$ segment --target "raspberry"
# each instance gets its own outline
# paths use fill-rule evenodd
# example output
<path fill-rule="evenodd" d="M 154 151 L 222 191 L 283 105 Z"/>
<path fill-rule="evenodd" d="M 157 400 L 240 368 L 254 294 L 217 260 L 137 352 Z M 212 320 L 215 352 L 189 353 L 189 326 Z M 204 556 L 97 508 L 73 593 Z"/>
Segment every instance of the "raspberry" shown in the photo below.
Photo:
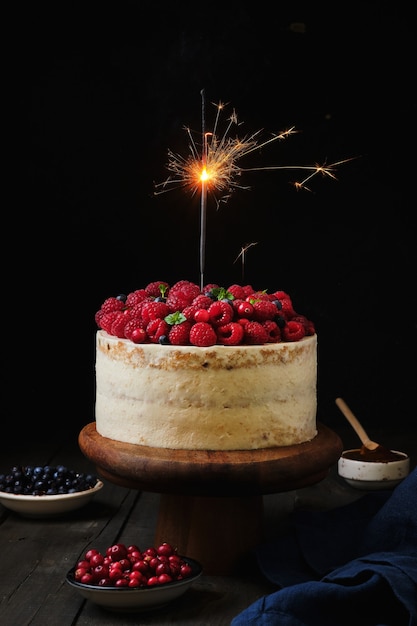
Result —
<path fill-rule="evenodd" d="M 154 281 L 145 286 L 145 290 L 149 296 L 156 298 L 163 297 L 165 293 L 169 290 L 169 283 L 162 281 Z"/>
<path fill-rule="evenodd" d="M 191 344 L 197 346 L 202 347 L 206 347 L 211 346 L 216 344 L 217 340 L 217 336 L 215 331 L 212 326 L 208 323 L 204 322 L 196 322 L 192 327 L 190 331 L 190 340 Z"/>
<path fill-rule="evenodd" d="M 146 333 L 144 329 L 143 323 L 141 319 L 136 317 L 132 317 L 129 321 L 128 320 L 124 328 L 124 335 L 126 339 L 134 340 L 132 338 L 133 333 L 139 329 L 144 331 L 143 332 L 145 333 L 145 337 L 146 337 Z M 137 337 L 138 333 L 136 333 Z"/>
<path fill-rule="evenodd" d="M 296 314 L 290 297 L 283 291 L 278 291 L 273 294 L 274 300 L 278 300 L 281 306 L 281 314 L 288 320 L 292 318 Z"/>
<path fill-rule="evenodd" d="M 254 292 L 252 285 L 246 285 L 242 287 L 245 293 L 245 297 L 249 296 L 250 294 Z"/>
<path fill-rule="evenodd" d="M 188 320 L 185 321 L 178 324 L 173 324 L 169 330 L 168 335 L 169 343 L 173 345 L 190 345 L 190 331 L 192 327 L 192 322 Z"/>
<path fill-rule="evenodd" d="M 227 289 L 214 283 L 208 284 L 201 291 L 197 284 L 187 280 L 180 280 L 171 287 L 165 281 L 154 281 L 148 284 L 146 288 L 133 291 L 126 296 L 122 294 L 116 297 L 108 297 L 94 316 L 97 326 L 110 334 L 140 343 L 148 341 L 178 345 L 213 345 L 217 343 L 221 345 L 258 344 L 285 341 L 298 341 L 304 336 L 314 335 L 316 331 L 313 322 L 303 315 L 297 313 L 287 292 L 281 290 L 270 293 L 265 290 L 256 290 L 250 285 L 233 284 Z M 149 327 L 150 337 L 146 333 L 146 329 L 153 320 L 163 321 L 167 324 L 155 323 Z M 243 337 L 238 340 L 241 330 L 233 328 L 236 323 L 243 329 Z M 179 326 L 186 320 L 187 324 L 175 329 Z"/>
<path fill-rule="evenodd" d="M 102 316 L 100 320 L 100 327 L 109 334 L 112 334 L 111 329 L 112 325 L 115 320 L 121 313 L 120 311 L 110 311 L 112 312 L 104 313 Z"/>
<path fill-rule="evenodd" d="M 254 313 L 254 320 L 262 322 L 268 320 L 273 320 L 276 315 L 277 315 L 278 311 L 277 307 L 274 303 L 269 300 L 260 300 L 253 303 Z"/>
<path fill-rule="evenodd" d="M 284 291 L 280 290 L 278 291 L 277 291 L 272 294 L 275 298 L 279 300 L 284 299 L 290 300 L 290 297 L 288 293 Z"/>
<path fill-rule="evenodd" d="M 126 324 L 130 318 L 130 314 L 129 310 L 124 312 L 118 312 L 114 320 L 111 325 L 111 334 L 120 338 L 125 338 L 124 329 Z"/>
<path fill-rule="evenodd" d="M 193 299 L 201 293 L 199 287 L 195 284 L 189 281 L 184 280 L 176 283 L 170 288 L 166 301 L 171 311 L 181 311 L 192 303 Z"/>
<path fill-rule="evenodd" d="M 216 290 L 220 289 L 220 286 L 216 284 L 212 283 L 210 284 L 208 284 L 203 287 L 202 292 L 205 295 L 209 295 L 209 297 L 211 297 L 214 290 Z"/>
<path fill-rule="evenodd" d="M 149 294 L 143 289 L 139 289 L 141 290 L 135 290 L 135 291 L 128 294 L 126 301 L 126 306 L 131 307 L 135 306 L 135 305 L 149 297 Z"/>
<path fill-rule="evenodd" d="M 313 335 L 315 332 L 315 327 L 313 322 L 303 315 L 296 314 L 292 319 L 292 321 L 296 321 L 302 323 L 304 327 L 306 335 Z"/>
<path fill-rule="evenodd" d="M 101 307 L 102 312 L 120 311 L 124 309 L 125 307 L 125 302 L 122 300 L 118 298 L 114 297 L 108 297 L 104 302 Z"/>
<path fill-rule="evenodd" d="M 265 291 L 255 291 L 257 292 L 253 292 L 247 296 L 246 295 L 246 300 L 249 302 L 253 303 L 257 301 L 267 301 L 271 298 L 270 297 Z"/>
<path fill-rule="evenodd" d="M 240 344 L 243 338 L 244 334 L 244 329 L 242 325 L 236 322 L 232 322 L 217 328 L 217 339 L 219 344 L 224 345 L 236 345 Z"/>
<path fill-rule="evenodd" d="M 101 321 L 102 318 L 106 313 L 102 310 L 101 309 L 96 312 L 94 317 L 96 325 L 101 328 L 102 328 Z"/>
<path fill-rule="evenodd" d="M 254 321 L 249 321 L 243 326 L 244 332 L 244 343 L 248 344 L 253 345 L 263 344 L 268 342 L 268 334 L 266 330 L 261 323 Z"/>
<path fill-rule="evenodd" d="M 293 321 L 288 321 L 286 325 L 281 330 L 282 337 L 284 341 L 295 342 L 301 340 L 305 335 L 305 330 L 303 325 L 301 322 Z"/>
<path fill-rule="evenodd" d="M 245 293 L 245 289 L 241 286 L 237 284 L 234 284 L 229 287 L 228 287 L 227 291 L 231 293 L 234 297 L 234 298 L 239 300 L 243 300 L 246 298 L 247 294 Z"/>
<path fill-rule="evenodd" d="M 170 331 L 170 326 L 165 320 L 156 318 L 152 320 L 147 324 L 146 329 L 146 333 L 151 343 L 159 343 L 159 339 L 163 336 L 167 335 Z"/>
<path fill-rule="evenodd" d="M 143 301 L 139 302 L 132 307 L 131 310 L 132 317 L 138 317 L 142 318 L 142 313 L 143 307 L 150 301 L 148 300 L 141 300 Z"/>
<path fill-rule="evenodd" d="M 268 343 L 276 343 L 281 341 L 281 332 L 279 327 L 275 321 L 269 320 L 264 321 L 266 322 L 262 322 L 262 326 L 264 327 L 268 335 Z"/>
<path fill-rule="evenodd" d="M 221 326 L 228 323 L 232 321 L 233 317 L 233 310 L 232 306 L 228 303 L 223 301 L 217 301 L 209 306 L 208 312 L 210 319 L 210 323 L 215 327 Z"/>
<path fill-rule="evenodd" d="M 153 300 L 145 302 L 142 307 L 141 312 L 142 318 L 146 325 L 152 320 L 157 319 L 162 319 L 166 317 L 170 313 L 170 309 L 168 305 L 164 302 L 157 302 Z"/>
<path fill-rule="evenodd" d="M 189 320 L 193 322 L 195 319 L 195 315 L 197 311 L 202 310 L 197 306 L 196 306 L 192 304 L 188 306 L 187 306 L 181 311 L 187 320 Z M 207 315 L 208 317 L 208 312 Z M 209 320 L 204 320 L 207 321 Z"/>
<path fill-rule="evenodd" d="M 194 298 L 192 302 L 192 306 L 196 306 L 200 309 L 208 309 L 213 302 L 213 300 L 211 297 L 201 294 Z"/>

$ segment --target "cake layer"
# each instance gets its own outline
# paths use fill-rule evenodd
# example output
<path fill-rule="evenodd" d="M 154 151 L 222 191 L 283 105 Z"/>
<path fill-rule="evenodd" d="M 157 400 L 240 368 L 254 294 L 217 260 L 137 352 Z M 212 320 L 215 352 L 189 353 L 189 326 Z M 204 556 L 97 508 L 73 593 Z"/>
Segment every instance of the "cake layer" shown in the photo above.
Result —
<path fill-rule="evenodd" d="M 208 348 L 151 344 L 135 344 L 129 340 L 117 338 L 101 330 L 97 332 L 96 355 L 96 429 L 101 436 L 118 441 L 157 448 L 224 450 L 250 450 L 303 443 L 316 436 L 317 335 L 308 336 L 299 341 L 246 346 L 225 346 L 215 345 Z"/>

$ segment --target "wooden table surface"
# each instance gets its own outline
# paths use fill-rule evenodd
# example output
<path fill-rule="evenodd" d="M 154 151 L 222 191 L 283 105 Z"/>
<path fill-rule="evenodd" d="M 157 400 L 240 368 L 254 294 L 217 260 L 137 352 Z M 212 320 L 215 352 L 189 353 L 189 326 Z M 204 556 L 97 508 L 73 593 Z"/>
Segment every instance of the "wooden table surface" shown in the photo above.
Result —
<path fill-rule="evenodd" d="M 144 492 L 105 481 L 105 485 L 86 506 L 61 518 L 31 519 L 23 517 L 0 506 L 0 546 L 1 554 L 0 577 L 1 600 L 0 609 L 0 624 L 7 626 L 56 626 L 157 625 L 180 624 L 184 626 L 226 626 L 239 613 L 258 598 L 277 590 L 263 576 L 258 569 L 253 554 L 249 554 L 241 572 L 228 576 L 211 576 L 204 573 L 183 596 L 164 608 L 144 613 L 129 614 L 106 611 L 83 599 L 65 581 L 66 573 L 89 547 L 103 549 L 116 542 L 135 543 L 144 548 L 154 544 L 160 497 L 157 493 Z M 342 505 L 359 498 L 364 494 L 348 486 L 337 474 L 337 469 L 334 465 L 326 478 L 314 485 L 288 492 L 263 496 L 264 510 L 264 539 L 270 539 L 282 532 L 288 523 L 291 512 L 300 507 L 324 509 Z M 93 464 L 82 454 L 76 436 L 62 443 L 21 445 L 1 445 L 0 472 L 16 464 L 64 464 L 80 471 L 95 471 Z M 405 450 L 410 454 L 413 468 L 416 464 L 417 438 L 415 433 L 402 433 L 390 438 L 391 447 Z M 357 446 L 357 440 L 348 433 L 344 447 Z M 384 441 L 380 433 L 379 440 Z"/>

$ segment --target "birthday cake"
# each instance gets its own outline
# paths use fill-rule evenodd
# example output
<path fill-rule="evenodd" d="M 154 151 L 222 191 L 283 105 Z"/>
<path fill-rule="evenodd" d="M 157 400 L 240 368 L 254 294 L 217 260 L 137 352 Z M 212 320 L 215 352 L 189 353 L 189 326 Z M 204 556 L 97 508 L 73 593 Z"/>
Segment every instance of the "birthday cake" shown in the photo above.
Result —
<path fill-rule="evenodd" d="M 257 291 L 251 286 L 232 285 L 226 289 L 213 284 L 203 287 L 183 279 L 171 286 L 160 280 L 126 295 L 107 298 L 94 316 L 98 327 L 96 338 L 96 393 L 95 416 L 97 434 L 112 440 L 156 448 L 202 450 L 251 450 L 294 445 L 309 441 L 316 436 L 317 337 L 313 323 L 294 309 L 290 296 L 285 291 Z"/>

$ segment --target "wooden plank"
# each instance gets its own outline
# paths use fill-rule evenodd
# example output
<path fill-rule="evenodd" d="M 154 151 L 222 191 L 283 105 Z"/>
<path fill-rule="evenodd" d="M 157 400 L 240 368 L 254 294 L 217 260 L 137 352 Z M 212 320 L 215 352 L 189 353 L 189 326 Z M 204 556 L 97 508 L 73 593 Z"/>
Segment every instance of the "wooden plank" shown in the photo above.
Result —
<path fill-rule="evenodd" d="M 2 557 L 2 566 L 0 572 L 1 586 L 1 623 L 22 625 L 39 623 L 45 626 L 49 623 L 65 626 L 61 614 L 67 606 L 68 624 L 72 624 L 81 604 L 79 598 L 65 582 L 65 575 L 83 552 L 94 544 L 106 547 L 117 540 L 128 516 L 140 496 L 138 492 L 106 483 L 101 491 L 83 508 L 58 518 L 34 519 L 26 518 L 12 512 L 3 511 L 1 519 L 1 533 L 0 546 Z M 38 463 L 64 464 L 81 471 L 90 471 L 93 467 L 74 446 L 62 449 L 58 448 L 49 453 L 40 446 L 35 450 L 17 456 L 21 464 Z"/>
<path fill-rule="evenodd" d="M 233 618 L 258 598 L 276 590 L 258 571 L 253 555 L 248 555 L 241 571 L 231 576 L 211 576 L 204 573 L 186 594 L 168 606 L 153 612 L 129 614 L 106 611 L 82 599 L 65 581 L 65 574 L 88 547 L 104 548 L 116 541 L 152 545 L 155 537 L 161 498 L 158 494 L 138 491 L 106 481 L 104 487 L 87 506 L 62 518 L 43 520 L 34 520 L 23 518 L 0 507 L 0 548 L 2 556 L 0 568 L 0 624 L 11 626 L 111 626 L 117 624 L 141 626 L 167 625 L 196 626 L 228 626 Z M 325 480 L 302 489 L 264 496 L 264 537 L 271 540 L 286 528 L 290 515 L 296 508 L 323 509 L 344 505 L 364 494 L 352 489 L 338 475 L 334 464 Z M 95 468 L 79 449 L 75 438 L 62 444 L 58 442 L 5 448 L 0 456 L 2 469 L 16 463 L 63 463 L 82 471 L 91 471 Z M 411 456 L 411 469 L 416 466 L 417 433 L 380 433 L 379 440 L 391 443 L 394 448 L 407 450 Z"/>

